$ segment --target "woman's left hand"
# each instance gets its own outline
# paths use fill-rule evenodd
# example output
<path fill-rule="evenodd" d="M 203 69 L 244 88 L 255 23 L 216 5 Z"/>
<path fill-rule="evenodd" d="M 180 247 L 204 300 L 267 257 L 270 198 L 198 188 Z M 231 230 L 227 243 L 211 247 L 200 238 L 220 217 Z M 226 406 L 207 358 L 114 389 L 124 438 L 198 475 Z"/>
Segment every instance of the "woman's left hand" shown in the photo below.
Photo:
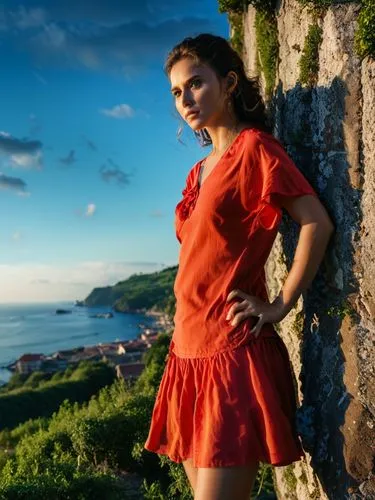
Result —
<path fill-rule="evenodd" d="M 264 323 L 277 323 L 283 319 L 285 315 L 282 304 L 276 303 L 270 304 L 265 302 L 257 297 L 249 295 L 239 289 L 235 289 L 228 294 L 227 303 L 237 297 L 244 299 L 242 302 L 236 302 L 229 310 L 226 318 L 234 326 L 238 325 L 241 321 L 252 316 L 259 317 L 258 321 L 251 331 L 257 338 Z"/>

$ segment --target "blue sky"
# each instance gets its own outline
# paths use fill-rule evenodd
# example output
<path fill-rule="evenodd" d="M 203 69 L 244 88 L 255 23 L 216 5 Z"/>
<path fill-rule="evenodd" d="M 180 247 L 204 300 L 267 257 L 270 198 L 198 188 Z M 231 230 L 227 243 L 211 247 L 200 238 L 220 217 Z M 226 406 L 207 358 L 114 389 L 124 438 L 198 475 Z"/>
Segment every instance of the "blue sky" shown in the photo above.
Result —
<path fill-rule="evenodd" d="M 226 15 L 219 14 L 217 0 L 96 0 L 90 1 L 0 0 L 0 64 L 2 69 L 0 83 L 0 282 L 0 302 L 42 302 L 85 298 L 93 287 L 112 284 L 132 274 L 153 272 L 177 264 L 179 247 L 173 225 L 175 206 L 180 199 L 186 176 L 193 163 L 208 153 L 199 146 L 187 124 L 183 134 L 184 146 L 177 141 L 176 134 L 179 122 L 169 90 L 169 83 L 163 72 L 163 64 L 168 51 L 182 38 L 206 31 L 229 38 L 229 27 Z"/>

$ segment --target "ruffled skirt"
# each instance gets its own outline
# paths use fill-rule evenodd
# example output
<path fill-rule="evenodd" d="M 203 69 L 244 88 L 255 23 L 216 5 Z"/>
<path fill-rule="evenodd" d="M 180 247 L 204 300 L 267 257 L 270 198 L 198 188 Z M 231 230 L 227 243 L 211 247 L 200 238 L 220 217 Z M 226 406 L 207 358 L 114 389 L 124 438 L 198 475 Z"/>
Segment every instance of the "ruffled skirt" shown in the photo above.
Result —
<path fill-rule="evenodd" d="M 192 457 L 194 467 L 217 467 L 243 465 L 256 461 L 282 466 L 298 460 L 303 456 L 303 451 L 295 429 L 296 402 L 291 368 L 287 350 L 280 336 L 270 338 L 260 336 L 257 340 L 228 351 L 218 353 L 206 358 L 182 358 L 170 351 L 154 405 L 148 437 L 144 445 L 147 450 L 168 456 L 173 461 L 178 463 Z"/>

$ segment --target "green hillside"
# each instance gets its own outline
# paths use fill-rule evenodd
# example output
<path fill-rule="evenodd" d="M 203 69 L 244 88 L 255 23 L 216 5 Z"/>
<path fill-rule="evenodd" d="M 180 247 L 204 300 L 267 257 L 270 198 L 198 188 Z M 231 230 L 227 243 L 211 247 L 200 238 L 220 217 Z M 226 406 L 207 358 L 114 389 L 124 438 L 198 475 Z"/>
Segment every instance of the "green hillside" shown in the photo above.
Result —
<path fill-rule="evenodd" d="M 43 372 L 34 372 L 22 383 L 18 374 L 14 374 L 10 384 L 5 385 L 0 392 L 0 431 L 5 428 L 11 429 L 28 420 L 39 417 L 49 417 L 56 411 L 65 400 L 81 403 L 88 400 L 102 388 L 113 383 L 116 377 L 114 369 L 106 363 L 100 362 L 81 361 L 76 368 L 70 367 L 64 372 L 57 372 L 48 380 Z"/>
<path fill-rule="evenodd" d="M 177 272 L 178 266 L 173 266 L 158 272 L 145 274 L 141 273 L 132 275 L 125 280 L 119 282 L 113 286 L 105 287 L 95 288 L 83 302 L 84 305 L 89 307 L 102 306 L 112 307 L 119 312 L 132 312 L 138 310 L 146 310 L 151 309 L 170 313 L 174 307 L 174 298 L 173 287 Z"/>
<path fill-rule="evenodd" d="M 173 462 L 166 456 L 150 452 L 143 447 L 148 434 L 155 398 L 161 381 L 170 344 L 170 335 L 161 334 L 154 345 L 144 355 L 145 369 L 139 378 L 131 384 L 119 378 L 79 402 L 67 397 L 53 414 L 43 416 L 43 407 L 39 415 L 20 424 L 0 431 L 0 500 L 139 500 L 170 500 L 175 499 L 192 500 L 193 496 L 182 464 Z M 262 464 L 258 473 L 252 497 L 258 499 L 273 498 L 272 466 Z M 137 478 L 138 488 L 130 495 L 129 480 Z M 58 379 L 53 389 L 58 396 L 59 390 Z M 91 363 L 85 363 L 86 370 Z M 77 371 L 76 376 L 82 378 Z"/>

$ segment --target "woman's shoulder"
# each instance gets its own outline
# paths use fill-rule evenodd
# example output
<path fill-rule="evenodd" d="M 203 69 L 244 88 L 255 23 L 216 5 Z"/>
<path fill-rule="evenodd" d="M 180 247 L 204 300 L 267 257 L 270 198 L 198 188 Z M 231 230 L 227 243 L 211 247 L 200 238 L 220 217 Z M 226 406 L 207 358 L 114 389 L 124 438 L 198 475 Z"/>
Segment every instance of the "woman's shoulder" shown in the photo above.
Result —
<path fill-rule="evenodd" d="M 243 147 L 242 153 L 255 160 L 266 157 L 281 156 L 283 157 L 286 153 L 285 148 L 280 140 L 271 133 L 256 127 L 245 129 L 242 143 Z"/>
<path fill-rule="evenodd" d="M 258 127 L 254 126 L 247 126 L 243 131 L 243 138 L 245 143 L 251 146 L 257 145 L 263 143 L 271 142 L 275 142 L 279 143 L 278 139 L 271 133 Z"/>

